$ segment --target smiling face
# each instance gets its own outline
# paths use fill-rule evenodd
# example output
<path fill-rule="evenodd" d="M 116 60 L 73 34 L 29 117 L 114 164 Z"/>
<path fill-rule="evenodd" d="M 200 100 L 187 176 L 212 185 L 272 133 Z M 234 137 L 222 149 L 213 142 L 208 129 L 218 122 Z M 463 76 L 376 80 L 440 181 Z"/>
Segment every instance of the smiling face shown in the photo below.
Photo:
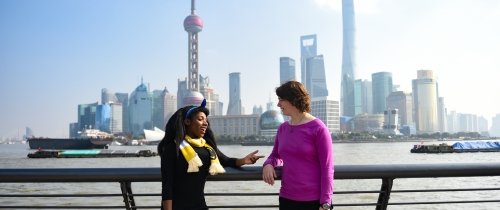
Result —
<path fill-rule="evenodd" d="M 204 136 L 206 131 L 208 127 L 208 123 L 206 114 L 203 112 L 198 112 L 194 114 L 193 115 L 190 119 L 186 119 L 185 122 L 187 133 L 190 137 L 195 138 L 199 138 Z"/>
<path fill-rule="evenodd" d="M 291 116 L 292 113 L 297 112 L 298 112 L 298 109 L 294 106 L 293 106 L 291 102 L 285 99 L 279 98 L 278 99 L 278 103 L 277 105 L 281 110 L 283 114 L 283 115 L 290 116 Z"/>

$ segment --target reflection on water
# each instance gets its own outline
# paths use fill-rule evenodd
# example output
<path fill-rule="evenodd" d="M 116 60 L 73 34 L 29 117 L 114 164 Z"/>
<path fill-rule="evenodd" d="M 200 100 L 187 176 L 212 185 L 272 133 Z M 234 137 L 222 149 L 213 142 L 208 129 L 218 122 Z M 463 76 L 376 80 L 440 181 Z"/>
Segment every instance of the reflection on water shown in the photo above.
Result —
<path fill-rule="evenodd" d="M 500 152 L 480 153 L 422 154 L 409 153 L 412 146 L 419 142 L 406 142 L 402 143 L 350 143 L 334 144 L 335 165 L 358 164 L 407 164 L 450 163 L 465 163 L 498 162 L 500 158 Z M 159 167 L 160 161 L 159 157 L 120 158 L 30 159 L 26 157 L 29 151 L 26 145 L 0 145 L 0 167 L 5 168 L 78 168 L 137 167 Z M 21 193 L 53 194 L 70 192 L 87 193 L 120 193 L 119 183 L 0 183 L 0 194 Z M 393 190 L 424 189 L 500 187 L 500 177 L 460 177 L 436 179 L 431 178 L 413 179 L 400 179 L 394 180 Z M 391 202 L 403 202 L 445 200 L 485 200 L 500 199 L 500 193 L 490 192 L 447 192 L 425 193 L 391 193 Z M 273 193 L 279 190 L 280 182 L 270 186 L 260 181 L 253 181 L 249 182 L 207 182 L 206 193 L 235 192 L 256 192 Z M 424 210 L 433 209 L 460 210 L 479 209 L 500 209 L 500 203 L 481 203 L 479 204 L 424 205 L 408 206 L 389 206 L 389 209 L 419 209 Z M 247 198 L 238 196 L 225 197 L 207 196 L 208 205 L 220 205 L 228 202 L 239 205 L 250 204 L 277 204 L 276 196 Z M 120 196 L 84 199 L 78 198 L 51 199 L 50 205 L 86 205 L 90 204 L 101 205 L 124 205 Z M 381 180 L 335 180 L 335 191 L 372 190 L 380 190 Z M 267 155 L 272 151 L 272 146 L 254 146 L 222 145 L 220 149 L 228 156 L 241 157 L 257 149 L 261 155 Z M 376 203 L 378 194 L 360 194 L 358 195 L 334 195 L 334 203 Z M 133 193 L 160 193 L 161 183 L 132 183 Z M 0 205 L 9 205 L 26 203 L 47 205 L 47 198 L 33 199 L 4 198 L 0 200 Z M 145 196 L 147 197 L 136 197 L 136 204 L 144 206 L 156 206 L 160 204 L 160 197 Z M 156 146 L 114 146 L 109 149 L 150 149 L 155 150 Z M 375 209 L 371 207 L 347 207 L 338 209 Z M 261 165 L 265 159 L 261 159 L 256 164 Z"/>

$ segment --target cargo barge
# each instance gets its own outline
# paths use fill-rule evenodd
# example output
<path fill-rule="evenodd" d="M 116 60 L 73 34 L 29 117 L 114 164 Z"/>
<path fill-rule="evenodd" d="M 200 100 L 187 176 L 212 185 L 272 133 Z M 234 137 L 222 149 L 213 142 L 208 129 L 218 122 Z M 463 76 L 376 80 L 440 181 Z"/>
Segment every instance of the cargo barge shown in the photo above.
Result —
<path fill-rule="evenodd" d="M 240 144 L 240 145 L 245 146 L 272 146 L 274 145 L 274 141 L 242 141 Z"/>
<path fill-rule="evenodd" d="M 27 155 L 28 158 L 98 158 L 121 157 L 150 157 L 155 156 L 158 154 L 150 150 L 113 150 L 105 149 L 101 150 L 95 149 L 90 150 L 38 150 Z"/>
<path fill-rule="evenodd" d="M 484 141 L 479 141 L 475 142 L 457 142 L 451 145 L 446 143 L 442 143 L 438 145 L 434 144 L 430 145 L 419 144 L 421 145 L 414 145 L 410 152 L 413 153 L 453 153 L 476 152 L 500 152 L 500 142 Z"/>
<path fill-rule="evenodd" d="M 86 129 L 80 133 L 79 137 L 73 138 L 58 138 L 36 137 L 31 137 L 27 139 L 30 149 L 107 149 L 110 144 L 114 141 L 114 137 L 110 134 L 94 129 Z"/>

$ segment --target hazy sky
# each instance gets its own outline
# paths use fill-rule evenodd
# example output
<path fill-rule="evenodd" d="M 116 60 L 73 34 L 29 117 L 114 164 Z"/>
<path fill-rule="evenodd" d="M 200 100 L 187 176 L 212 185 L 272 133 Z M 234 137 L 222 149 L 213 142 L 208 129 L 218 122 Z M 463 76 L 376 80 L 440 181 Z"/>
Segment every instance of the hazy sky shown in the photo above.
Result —
<path fill-rule="evenodd" d="M 177 80 L 187 77 L 187 34 L 182 27 L 183 20 L 190 12 L 190 0 L 1 0 L 0 8 L 0 137 L 22 137 L 26 126 L 31 127 L 37 136 L 68 136 L 69 123 L 77 121 L 77 104 L 100 102 L 100 92 L 103 87 L 113 92 L 131 93 L 140 83 L 142 77 L 152 90 L 166 88 L 172 92 L 177 93 Z M 439 96 L 444 97 L 448 110 L 485 116 L 488 120 L 500 111 L 500 56 L 500 0 L 355 0 L 356 42 L 356 70 L 358 78 L 371 80 L 371 73 L 383 71 L 393 72 L 393 83 L 401 86 L 400 90 L 411 92 L 411 80 L 416 78 L 418 69 L 432 69 L 439 80 Z M 330 99 L 339 100 L 342 51 L 341 0 L 255 0 L 249 1 L 227 0 L 197 0 L 197 13 L 204 21 L 204 29 L 199 35 L 199 66 L 201 75 L 210 77 L 211 86 L 215 88 L 227 109 L 229 72 L 241 72 L 242 103 L 249 114 L 255 104 L 264 106 L 270 99 L 275 100 L 274 90 L 279 82 L 279 56 L 289 56 L 296 60 L 297 78 L 300 78 L 300 35 L 317 34 L 319 54 L 324 54 Z"/>

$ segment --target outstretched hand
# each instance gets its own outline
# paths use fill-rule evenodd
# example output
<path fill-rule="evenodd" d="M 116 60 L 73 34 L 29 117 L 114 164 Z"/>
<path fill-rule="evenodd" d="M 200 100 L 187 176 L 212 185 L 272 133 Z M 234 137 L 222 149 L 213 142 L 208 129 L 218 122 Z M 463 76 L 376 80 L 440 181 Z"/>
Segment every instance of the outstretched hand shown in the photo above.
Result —
<path fill-rule="evenodd" d="M 254 150 L 256 151 L 252 152 L 246 156 L 241 160 L 243 160 L 243 164 L 241 165 L 248 164 L 254 164 L 256 163 L 258 159 L 265 157 L 265 156 L 260 155 L 256 155 L 258 152 L 258 150 Z"/>

